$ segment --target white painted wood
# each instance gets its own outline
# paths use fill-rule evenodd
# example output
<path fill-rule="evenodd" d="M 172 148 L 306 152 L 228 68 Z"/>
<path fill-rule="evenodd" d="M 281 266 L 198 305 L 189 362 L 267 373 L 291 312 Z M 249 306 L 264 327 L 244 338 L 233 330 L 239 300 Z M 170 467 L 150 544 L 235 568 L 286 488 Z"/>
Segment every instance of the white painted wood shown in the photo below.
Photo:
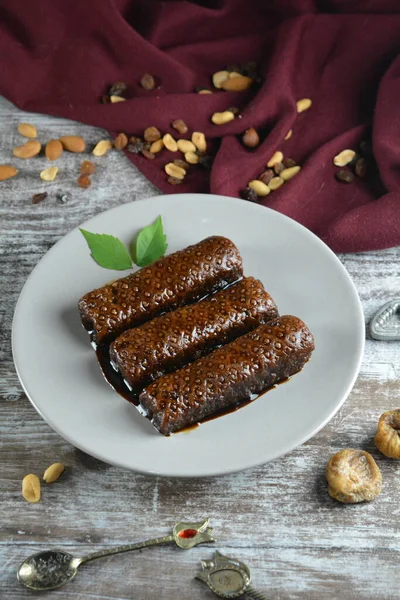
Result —
<path fill-rule="evenodd" d="M 0 100 L 0 163 L 13 163 L 22 171 L 16 179 L 0 183 L 1 286 L 0 389 L 3 410 L 0 421 L 1 471 L 0 597 L 9 600 L 23 600 L 34 596 L 19 586 L 15 576 L 17 564 L 32 552 L 54 546 L 79 553 L 167 533 L 177 519 L 210 516 L 219 539 L 218 550 L 245 560 L 252 570 L 254 585 L 274 599 L 391 600 L 400 597 L 400 463 L 383 458 L 372 446 L 378 417 L 382 411 L 400 406 L 400 343 L 377 342 L 368 339 L 360 376 L 346 404 L 327 427 L 305 445 L 273 463 L 243 473 L 206 480 L 176 480 L 147 477 L 111 467 L 71 447 L 42 421 L 23 393 L 12 363 L 10 336 L 11 322 L 16 299 L 30 271 L 55 241 L 84 220 L 114 205 L 156 194 L 157 190 L 117 151 L 96 160 L 97 172 L 88 191 L 77 188 L 76 181 L 82 156 L 66 154 L 60 162 L 60 176 L 53 184 L 41 182 L 39 172 L 47 165 L 44 157 L 25 161 L 12 158 L 12 147 L 23 142 L 16 130 L 18 122 L 34 122 L 43 140 L 69 133 L 82 135 L 92 144 L 107 135 L 101 130 L 41 115 L 26 115 L 4 100 Z M 34 594 L 35 599 L 49 598 L 82 600 L 107 599 L 175 600 L 211 598 L 213 594 L 193 579 L 201 558 L 209 558 L 212 552 L 211 545 L 186 552 L 167 547 L 106 558 L 83 567 L 74 583 L 50 594 Z M 323 470 L 331 453 L 348 446 L 371 450 L 382 471 L 384 480 L 383 494 L 372 504 L 345 507 L 328 498 Z M 368 321 L 376 309 L 386 301 L 400 296 L 399 248 L 384 251 L 340 256 L 357 285 Z M 28 472 L 42 472 L 53 461 L 63 461 L 68 468 L 58 483 L 44 488 L 42 502 L 29 506 L 21 496 L 21 480 Z M 31 195 L 48 189 L 49 198 L 37 207 L 31 204 Z M 72 202 L 62 205 L 55 201 L 55 190 L 70 191 Z"/>

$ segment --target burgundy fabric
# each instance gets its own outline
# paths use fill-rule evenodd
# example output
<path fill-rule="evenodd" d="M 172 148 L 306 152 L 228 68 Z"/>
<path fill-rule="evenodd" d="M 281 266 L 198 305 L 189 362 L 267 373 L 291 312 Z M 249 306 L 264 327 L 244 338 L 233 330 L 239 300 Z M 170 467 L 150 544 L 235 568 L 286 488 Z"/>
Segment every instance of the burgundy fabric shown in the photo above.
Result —
<path fill-rule="evenodd" d="M 400 245 L 400 61 L 397 55 L 400 44 L 400 4 L 398 0 L 334 0 L 326 2 L 311 0 L 211 0 L 202 2 L 146 0 L 86 0 L 70 2 L 63 0 L 3 0 L 0 9 L 0 92 L 23 109 L 67 117 L 118 132 L 141 135 L 145 126 L 153 125 L 167 132 L 173 119 L 183 118 L 191 130 L 204 131 L 217 155 L 211 173 L 196 167 L 179 187 L 169 185 L 162 167 L 172 156 L 164 151 L 154 161 L 128 155 L 137 166 L 162 192 L 212 192 L 236 197 L 249 180 L 259 175 L 273 152 L 279 149 L 302 164 L 302 171 L 296 178 L 265 199 L 264 204 L 299 221 L 324 239 L 335 251 L 359 251 Z M 368 131 L 372 127 L 373 148 L 380 171 L 380 181 L 358 180 L 349 186 L 335 181 L 332 157 L 344 148 L 356 146 Z M 230 63 L 243 63 L 255 59 L 261 66 L 265 81 L 259 89 L 239 93 L 217 92 L 211 95 L 195 94 L 195 86 L 210 86 L 210 75 Z M 98 101 L 112 83 L 122 80 L 129 84 L 127 102 L 104 106 Z M 244 149 L 236 136 L 252 125 L 261 130 L 263 142 L 255 152 Z M 210 123 L 211 114 L 238 105 L 243 117 L 221 127 Z M 158 77 L 161 89 L 146 92 L 138 83 L 145 71 Z M 296 99 L 309 96 L 313 101 L 312 109 L 297 116 L 295 106 Z M 293 127 L 293 138 L 284 142 L 284 136 Z"/>

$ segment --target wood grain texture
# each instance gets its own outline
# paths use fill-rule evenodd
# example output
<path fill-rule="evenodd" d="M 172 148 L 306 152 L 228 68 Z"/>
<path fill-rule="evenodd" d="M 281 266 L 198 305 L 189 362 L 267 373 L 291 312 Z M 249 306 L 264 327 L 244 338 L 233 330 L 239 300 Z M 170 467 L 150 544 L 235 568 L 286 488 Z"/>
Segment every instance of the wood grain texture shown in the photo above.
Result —
<path fill-rule="evenodd" d="M 37 262 L 58 239 L 82 221 L 110 207 L 158 193 L 156 189 L 118 152 L 94 160 L 98 169 L 89 191 L 80 190 L 75 184 L 82 156 L 69 154 L 62 159 L 59 178 L 52 184 L 42 182 L 37 174 L 47 165 L 44 157 L 25 161 L 10 158 L 12 147 L 21 143 L 16 124 L 23 121 L 35 123 L 43 140 L 68 134 L 81 134 L 92 145 L 107 134 L 97 129 L 40 115 L 25 115 L 3 100 L 0 104 L 0 163 L 13 163 L 22 171 L 16 179 L 0 183 L 2 301 L 1 306 L 0 392 L 3 411 L 0 419 L 1 471 L 0 597 L 9 600 L 24 600 L 30 597 L 83 600 L 161 599 L 165 600 L 213 598 L 212 593 L 193 578 L 201 558 L 210 558 L 212 546 L 201 547 L 185 552 L 171 546 L 106 558 L 83 567 L 76 580 L 56 592 L 33 595 L 18 584 L 15 575 L 18 563 L 32 552 L 54 546 L 77 554 L 168 533 L 175 520 L 210 516 L 218 538 L 218 550 L 246 561 L 252 571 L 254 585 L 275 600 L 303 599 L 382 600 L 400 599 L 400 465 L 379 455 L 372 442 L 380 412 L 400 406 L 400 344 L 368 340 L 360 376 L 347 402 L 327 426 L 309 442 L 273 463 L 234 475 L 210 479 L 176 480 L 139 475 L 104 464 L 72 447 L 49 428 L 26 399 L 15 372 L 11 355 L 10 332 L 14 307 L 25 280 Z M 384 480 L 383 494 L 372 504 L 344 507 L 328 497 L 323 472 L 330 454 L 348 445 L 369 450 L 378 461 Z M 340 256 L 356 284 L 368 320 L 381 304 L 400 295 L 399 249 Z M 26 504 L 21 495 L 21 480 L 27 472 L 42 472 L 53 461 L 63 461 L 68 467 L 57 484 L 45 487 L 41 503 L 34 505 Z M 55 201 L 55 190 L 71 191 L 72 199 L 66 206 Z M 31 195 L 46 190 L 50 193 L 46 202 L 33 207 Z"/>

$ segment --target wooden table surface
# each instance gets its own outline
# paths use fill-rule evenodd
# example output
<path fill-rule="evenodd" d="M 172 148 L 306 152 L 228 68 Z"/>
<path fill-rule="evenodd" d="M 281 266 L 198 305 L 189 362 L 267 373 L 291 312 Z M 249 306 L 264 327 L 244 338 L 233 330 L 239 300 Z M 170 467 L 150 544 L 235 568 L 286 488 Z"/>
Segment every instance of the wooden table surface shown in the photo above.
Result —
<path fill-rule="evenodd" d="M 1 428 L 1 494 L 0 597 L 6 600 L 24 600 L 30 597 L 80 600 L 99 599 L 175 600 L 213 598 L 213 594 L 193 578 L 201 558 L 209 558 L 213 550 L 210 544 L 185 552 L 176 548 L 165 547 L 106 558 L 82 568 L 75 582 L 49 594 L 31 593 L 20 586 L 16 579 L 16 566 L 33 551 L 56 547 L 78 554 L 166 534 L 177 519 L 210 516 L 219 539 L 219 551 L 242 559 L 251 567 L 254 584 L 273 600 L 305 599 L 378 600 L 400 598 L 400 463 L 386 459 L 374 449 L 373 439 L 379 414 L 400 405 L 400 343 L 371 341 L 367 330 L 366 351 L 358 379 L 345 405 L 323 430 L 301 447 L 267 465 L 233 475 L 209 479 L 178 480 L 140 475 L 104 464 L 78 450 L 54 433 L 35 411 L 22 390 L 13 365 L 10 338 L 13 309 L 26 278 L 43 255 L 61 237 L 84 220 L 112 206 L 157 194 L 157 190 L 132 166 L 124 155 L 113 151 L 106 159 L 96 159 L 98 170 L 89 191 L 80 190 L 75 183 L 82 155 L 63 155 L 61 172 L 54 184 L 41 182 L 39 174 L 47 162 L 43 157 L 25 161 L 12 158 L 12 148 L 23 143 L 16 129 L 19 122 L 35 123 L 43 140 L 68 134 L 80 134 L 91 144 L 105 136 L 101 130 L 41 115 L 26 115 L 4 100 L 0 100 L 0 164 L 12 161 L 22 171 L 16 179 L 1 183 L 1 273 L 2 277 L 0 381 L 2 405 Z M 330 455 L 343 447 L 357 447 L 369 450 L 377 460 L 384 478 L 383 492 L 375 502 L 347 507 L 329 499 L 323 470 Z M 366 322 L 385 301 L 400 297 L 400 248 L 339 256 L 356 284 L 364 307 Z M 61 482 L 47 488 L 44 499 L 38 504 L 27 504 L 21 496 L 21 480 L 29 472 L 42 472 L 52 461 L 61 461 L 68 466 Z M 48 190 L 48 199 L 40 205 L 31 205 L 32 194 Z M 56 202 L 55 191 L 70 191 L 72 198 L 66 205 Z"/>

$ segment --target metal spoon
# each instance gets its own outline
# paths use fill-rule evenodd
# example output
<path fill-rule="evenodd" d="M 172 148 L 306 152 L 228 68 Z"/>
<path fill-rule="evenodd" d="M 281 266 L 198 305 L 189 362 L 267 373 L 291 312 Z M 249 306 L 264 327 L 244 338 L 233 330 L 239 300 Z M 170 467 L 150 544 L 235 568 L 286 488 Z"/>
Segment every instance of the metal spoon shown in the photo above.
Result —
<path fill-rule="evenodd" d="M 48 590 L 60 587 L 75 577 L 79 567 L 83 564 L 96 559 L 111 555 L 168 543 L 175 542 L 177 546 L 183 549 L 188 549 L 200 543 L 217 541 L 211 535 L 213 529 L 209 527 L 209 518 L 201 522 L 180 522 L 175 525 L 171 535 L 152 539 L 145 541 L 113 548 L 92 553 L 82 557 L 76 557 L 66 552 L 58 550 L 43 551 L 30 556 L 19 567 L 17 573 L 18 580 L 26 587 L 33 590 Z"/>
<path fill-rule="evenodd" d="M 216 550 L 213 560 L 201 560 L 202 571 L 196 574 L 195 578 L 203 582 L 217 595 L 223 598 L 237 598 L 246 595 L 254 600 L 269 600 L 266 596 L 251 586 L 251 576 L 249 568 L 242 562 L 236 559 L 225 556 Z"/>

